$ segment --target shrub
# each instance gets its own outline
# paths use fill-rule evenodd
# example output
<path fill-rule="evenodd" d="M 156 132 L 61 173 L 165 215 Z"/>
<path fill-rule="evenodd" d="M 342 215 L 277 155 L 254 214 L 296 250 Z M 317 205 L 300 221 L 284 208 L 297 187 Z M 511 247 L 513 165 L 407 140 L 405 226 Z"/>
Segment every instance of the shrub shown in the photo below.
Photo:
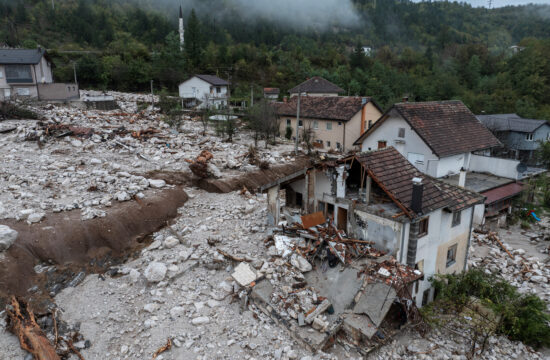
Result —
<path fill-rule="evenodd" d="M 497 332 L 507 336 L 513 340 L 518 340 L 535 347 L 550 346 L 550 316 L 546 311 L 546 303 L 537 296 L 532 294 L 520 294 L 517 289 L 498 275 L 489 273 L 479 269 L 472 269 L 461 274 L 439 275 L 431 279 L 437 294 L 435 306 L 439 304 L 460 311 L 470 301 L 471 297 L 477 298 L 497 315 L 502 318 L 497 328 Z"/>
<path fill-rule="evenodd" d="M 289 140 L 290 140 L 292 136 L 293 130 L 290 126 L 287 126 L 286 129 L 285 134 L 285 138 Z"/>

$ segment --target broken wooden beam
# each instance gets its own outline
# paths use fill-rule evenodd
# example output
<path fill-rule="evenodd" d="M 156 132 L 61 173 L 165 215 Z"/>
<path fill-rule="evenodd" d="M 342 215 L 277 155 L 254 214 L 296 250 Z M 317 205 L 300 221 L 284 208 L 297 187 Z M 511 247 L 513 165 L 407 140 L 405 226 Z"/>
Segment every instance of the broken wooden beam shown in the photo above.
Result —
<path fill-rule="evenodd" d="M 17 300 L 13 295 L 10 301 L 10 306 L 6 307 L 9 321 L 9 330 L 19 338 L 21 348 L 33 355 L 34 359 L 39 360 L 61 360 L 57 354 L 55 349 L 50 342 L 37 323 L 34 315 L 32 311 L 25 302 Z"/>

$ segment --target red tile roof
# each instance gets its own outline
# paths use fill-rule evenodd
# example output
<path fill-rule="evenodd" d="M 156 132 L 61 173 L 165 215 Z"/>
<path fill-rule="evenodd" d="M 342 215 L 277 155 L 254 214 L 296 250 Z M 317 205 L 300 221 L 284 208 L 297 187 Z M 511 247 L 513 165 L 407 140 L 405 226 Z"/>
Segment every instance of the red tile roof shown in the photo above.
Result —
<path fill-rule="evenodd" d="M 264 88 L 263 90 L 264 94 L 279 94 L 280 91 L 279 88 Z"/>
<path fill-rule="evenodd" d="M 349 120 L 362 109 L 363 103 L 363 98 L 359 97 L 315 96 L 317 97 L 302 96 L 300 100 L 300 117 L 306 118 L 345 121 Z M 298 97 L 294 96 L 286 102 L 282 102 L 274 103 L 275 113 L 280 116 L 290 116 L 295 117 L 297 110 L 297 101 Z M 366 97 L 366 103 L 372 101 L 371 97 Z"/>
<path fill-rule="evenodd" d="M 331 82 L 319 76 L 315 76 L 289 90 L 291 94 L 300 92 L 313 93 L 340 93 L 344 92 L 344 90 Z"/>
<path fill-rule="evenodd" d="M 437 102 L 400 103 L 396 104 L 378 121 L 359 138 L 355 143 L 360 142 L 377 128 L 389 117 L 388 113 L 392 110 L 396 110 L 409 124 L 438 157 L 444 157 L 486 149 L 501 145 L 497 138 L 491 133 L 461 101 L 441 101 Z"/>
<path fill-rule="evenodd" d="M 486 191 L 481 194 L 486 197 L 485 203 L 486 205 L 494 203 L 498 201 L 507 199 L 516 195 L 520 193 L 523 189 L 523 184 L 519 183 L 512 183 L 502 186 Z"/>
<path fill-rule="evenodd" d="M 404 157 L 393 146 L 385 149 L 355 155 L 355 159 L 367 168 L 367 172 L 373 179 L 396 203 L 409 217 L 414 218 L 420 215 L 415 213 L 410 207 L 412 198 L 412 178 L 421 178 L 424 186 L 422 200 L 422 213 L 427 214 L 435 210 L 445 208 L 451 211 L 461 210 L 482 202 L 485 198 L 477 193 L 438 180 L 420 172 Z"/>

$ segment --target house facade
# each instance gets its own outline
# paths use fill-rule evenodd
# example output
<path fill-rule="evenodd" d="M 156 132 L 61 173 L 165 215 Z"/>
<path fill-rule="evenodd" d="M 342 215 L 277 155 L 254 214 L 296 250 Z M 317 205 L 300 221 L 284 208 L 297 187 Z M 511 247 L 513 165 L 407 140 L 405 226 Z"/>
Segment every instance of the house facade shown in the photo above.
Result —
<path fill-rule="evenodd" d="M 280 91 L 279 88 L 264 88 L 263 90 L 264 98 L 270 101 L 277 101 L 279 96 Z"/>
<path fill-rule="evenodd" d="M 338 96 L 345 91 L 338 86 L 327 80 L 319 76 L 315 76 L 290 89 L 289 92 L 291 97 L 297 96 L 299 92 L 304 96 L 308 96 L 312 97 L 317 96 L 325 97 L 330 96 Z"/>
<path fill-rule="evenodd" d="M 373 126 L 363 133 L 355 143 L 364 151 L 393 146 L 415 166 L 421 171 L 436 178 L 458 174 L 461 169 L 469 170 L 473 153 L 481 154 L 500 144 L 497 138 L 480 123 L 475 116 L 461 101 L 441 101 L 439 102 L 399 103 L 394 105 Z"/>
<path fill-rule="evenodd" d="M 504 156 L 519 160 L 525 163 L 532 164 L 536 164 L 535 152 L 539 147 L 541 142 L 545 142 L 550 140 L 550 124 L 545 120 L 528 119 L 520 117 L 516 114 L 495 114 L 491 115 L 477 115 L 478 120 L 490 130 L 501 142 L 504 146 L 494 150 L 494 153 L 500 156 Z"/>
<path fill-rule="evenodd" d="M 196 106 L 201 109 L 210 108 L 218 109 L 228 107 L 230 94 L 229 89 L 230 82 L 213 75 L 194 75 L 194 76 L 183 82 L 179 86 L 179 97 L 185 99 L 193 99 Z"/>
<path fill-rule="evenodd" d="M 374 242 L 374 247 L 390 254 L 399 262 L 415 268 L 424 273 L 424 278 L 417 282 L 410 291 L 418 306 L 422 306 L 434 297 L 429 278 L 435 274 L 459 273 L 466 268 L 475 205 L 483 203 L 484 197 L 474 192 L 444 182 L 422 173 L 417 169 L 392 146 L 385 149 L 361 153 L 341 161 L 319 164 L 264 187 L 268 194 L 268 223 L 277 224 L 279 213 L 278 194 L 281 189 L 285 190 L 286 206 L 300 208 L 303 213 L 322 211 L 337 227 L 356 239 Z"/>
<path fill-rule="evenodd" d="M 52 69 L 53 65 L 46 54 L 45 50 L 39 48 L 37 49 L 0 49 L 0 100 L 6 100 L 16 96 L 25 97 L 39 97 L 38 84 L 49 84 L 53 82 Z"/>
<path fill-rule="evenodd" d="M 353 141 L 369 124 L 373 124 L 382 114 L 380 107 L 369 97 L 313 96 L 301 96 L 300 101 L 299 138 L 303 136 L 304 131 L 310 131 L 313 135 L 313 142 L 316 148 L 323 150 L 332 150 L 347 151 L 354 148 Z M 294 137 L 296 136 L 296 128 L 298 97 L 293 97 L 285 102 L 273 103 L 276 115 L 280 118 L 280 134 L 284 135 L 289 127 Z"/>

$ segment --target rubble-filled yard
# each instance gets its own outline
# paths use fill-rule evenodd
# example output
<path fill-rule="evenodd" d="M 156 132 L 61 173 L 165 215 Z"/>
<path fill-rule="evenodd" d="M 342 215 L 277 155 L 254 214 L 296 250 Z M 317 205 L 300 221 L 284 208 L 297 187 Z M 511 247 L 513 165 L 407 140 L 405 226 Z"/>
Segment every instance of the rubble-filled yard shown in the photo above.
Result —
<path fill-rule="evenodd" d="M 167 221 L 148 233 L 127 232 L 139 240 L 125 257 L 116 262 L 59 264 L 52 260 L 35 263 L 29 271 L 48 278 L 65 266 L 72 266 L 52 295 L 34 315 L 49 341 L 68 359 L 337 359 L 359 358 L 394 359 L 466 359 L 470 344 L 468 329 L 457 322 L 453 329 L 431 329 L 423 338 L 417 330 L 404 325 L 393 305 L 401 302 L 413 310 L 406 315 L 418 322 L 418 313 L 407 299 L 406 286 L 421 276 L 420 272 L 396 263 L 393 258 L 361 241 L 348 238 L 329 224 L 308 227 L 309 232 L 295 226 L 299 217 L 286 213 L 285 230 L 267 228 L 267 195 L 236 189 L 219 194 L 195 187 L 191 181 L 177 184 L 171 180 L 176 173 L 189 180 L 198 175 L 228 179 L 257 172 L 262 167 L 294 163 L 293 144 L 286 143 L 265 149 L 260 145 L 254 166 L 248 158 L 252 137 L 244 130 L 230 144 L 210 130 L 203 136 L 201 122 L 187 118 L 176 129 L 163 122 L 159 111 L 143 104 L 151 100 L 149 96 L 112 92 L 120 108 L 106 111 L 49 104 L 34 107 L 44 120 L 12 120 L 0 122 L 0 154 L 3 171 L 0 175 L 0 224 L 17 224 L 42 231 L 71 222 L 89 223 L 123 213 L 136 217 L 129 207 L 149 209 L 150 217 L 133 221 Z M 524 292 L 535 291 L 548 302 L 550 297 L 547 231 L 545 222 L 528 232 L 472 233 L 469 265 L 499 272 Z M 482 359 L 544 359 L 546 354 L 499 336 L 492 336 Z M 7 311 L 0 311 L 0 359 L 32 359 L 9 330 Z M 373 315 L 373 304 L 363 299 L 373 299 L 385 312 L 379 319 Z M 159 203 L 174 206 L 174 214 L 160 214 Z M 37 286 L 28 289 L 29 300 L 47 289 Z M 111 252 L 103 250 L 96 253 L 86 248 L 93 260 Z M 98 247 L 113 247 L 106 235 Z M 335 334 L 335 329 L 345 329 L 349 335 Z M 174 192 L 187 193 L 176 202 Z M 85 228 L 77 236 L 91 236 Z M 88 242 L 71 239 L 85 248 Z M 5 251 L 0 250 L 0 262 L 6 259 Z M 4 241 L 13 234 L 4 232 Z"/>

